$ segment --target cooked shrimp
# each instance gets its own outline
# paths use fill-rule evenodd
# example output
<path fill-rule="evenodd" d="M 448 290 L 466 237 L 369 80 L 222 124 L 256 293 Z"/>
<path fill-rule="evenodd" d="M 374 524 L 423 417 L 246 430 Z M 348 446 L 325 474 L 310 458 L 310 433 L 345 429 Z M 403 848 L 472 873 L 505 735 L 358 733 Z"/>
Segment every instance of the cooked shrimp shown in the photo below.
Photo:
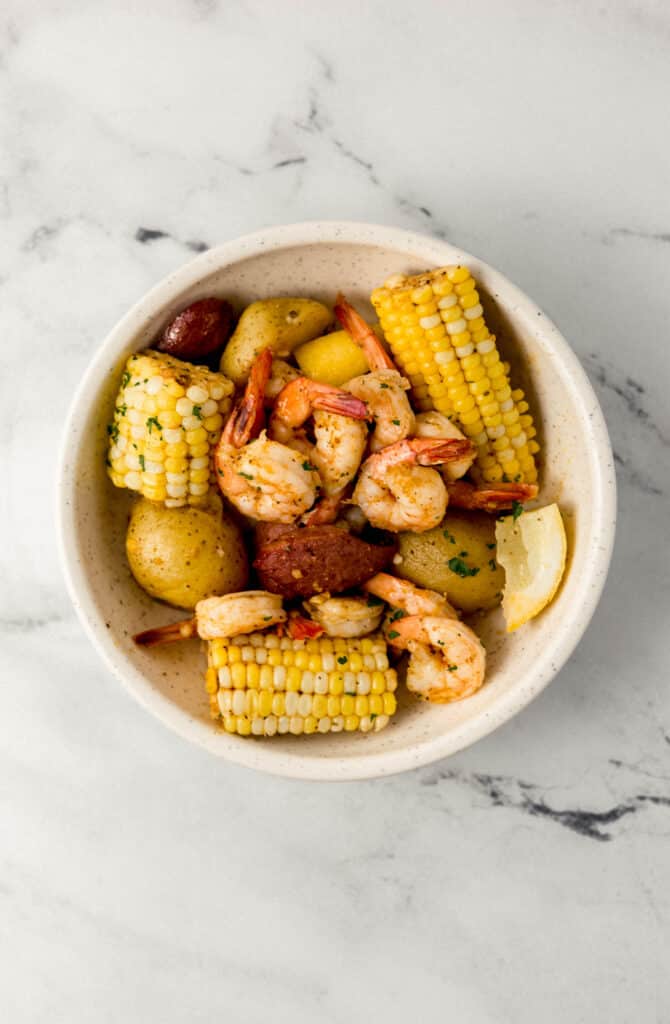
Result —
<path fill-rule="evenodd" d="M 296 434 L 317 409 L 358 420 L 365 420 L 369 416 L 364 402 L 355 398 L 341 389 L 317 382 L 305 377 L 297 377 L 289 382 L 281 389 L 274 406 L 270 422 L 269 430 L 271 438 L 285 444 L 290 444 L 294 439 Z"/>
<path fill-rule="evenodd" d="M 371 456 L 363 463 L 352 499 L 362 510 L 373 526 L 395 532 L 406 530 L 421 532 L 434 528 L 440 523 L 445 513 L 448 501 L 446 488 L 439 473 L 429 467 L 464 458 L 472 449 L 470 441 L 418 438 L 403 440 Z"/>
<path fill-rule="evenodd" d="M 450 503 L 456 507 L 472 510 L 481 510 L 493 513 L 513 507 L 515 502 L 521 502 L 534 499 L 539 491 L 536 484 L 514 483 L 501 483 L 483 488 L 478 488 L 464 481 L 458 481 L 446 484 Z"/>
<path fill-rule="evenodd" d="M 465 698 L 478 690 L 484 681 L 486 659 L 485 650 L 474 632 L 458 620 L 454 610 L 442 595 L 384 573 L 379 573 L 363 584 L 364 589 L 387 602 L 408 616 L 392 615 L 386 631 L 387 640 L 393 646 L 410 652 L 406 681 L 408 689 L 431 702 L 444 703 Z"/>
<path fill-rule="evenodd" d="M 335 314 L 343 327 L 363 349 L 371 369 L 369 373 L 354 378 L 344 385 L 346 390 L 366 402 L 374 420 L 374 428 L 370 438 L 370 447 L 373 453 L 414 433 L 415 417 L 406 393 L 410 387 L 409 381 L 401 375 L 374 331 L 340 293 L 335 306 Z"/>
<path fill-rule="evenodd" d="M 486 664 L 486 651 L 473 630 L 458 620 L 440 616 L 412 615 L 395 621 L 387 636 L 392 645 L 408 651 L 410 655 L 406 677 L 407 689 L 423 698 L 436 703 L 446 703 L 472 696 L 484 683 Z"/>
<path fill-rule="evenodd" d="M 374 421 L 374 427 L 370 437 L 370 448 L 373 453 L 414 433 L 415 418 L 406 393 L 410 383 L 395 370 L 376 370 L 359 376 L 347 382 L 344 386 L 347 391 L 366 402 Z"/>
<path fill-rule="evenodd" d="M 457 613 L 442 594 L 432 590 L 418 587 L 409 581 L 382 572 L 377 574 L 363 584 L 363 589 L 384 601 L 396 609 L 400 609 L 410 615 L 444 616 L 450 618 L 458 618 Z"/>
<path fill-rule="evenodd" d="M 327 594 L 315 596 L 304 602 L 303 606 L 313 620 L 320 625 L 329 637 L 353 638 L 365 636 L 378 628 L 383 610 L 383 605 L 371 605 L 366 598 L 361 596 L 343 597 L 332 597 Z"/>
<path fill-rule="evenodd" d="M 270 349 L 266 349 L 255 362 L 243 397 L 233 410 L 225 426 L 214 453 L 215 466 L 220 489 L 227 499 L 242 513 L 257 520 L 272 522 L 292 523 L 314 503 L 320 479 L 315 467 L 300 454 L 288 446 L 268 439 L 264 430 L 255 440 L 250 440 L 260 431 L 264 421 L 263 397 L 272 361 Z"/>
<path fill-rule="evenodd" d="M 332 522 L 336 517 L 340 501 L 347 486 L 358 471 L 367 440 L 367 429 L 364 421 L 368 414 L 365 403 L 347 392 L 300 376 L 293 380 L 282 389 L 275 404 L 270 423 L 271 436 L 306 456 L 306 465 L 313 465 L 318 471 L 324 498 L 308 517 L 309 523 Z M 301 428 L 311 415 L 314 423 L 314 444 L 310 443 Z"/>
<path fill-rule="evenodd" d="M 196 604 L 195 617 L 162 627 L 151 629 L 138 634 L 133 638 L 136 644 L 149 647 L 179 641 L 197 636 L 206 640 L 235 636 L 269 628 L 286 620 L 281 597 L 264 590 L 242 592 L 204 599 Z"/>
<path fill-rule="evenodd" d="M 465 439 L 465 435 L 453 424 L 447 416 L 436 410 L 416 414 L 414 433 L 417 437 Z M 446 482 L 454 481 L 465 475 L 470 468 L 475 458 L 474 448 L 470 455 L 461 460 L 447 463 L 440 470 L 441 474 Z"/>
<path fill-rule="evenodd" d="M 355 476 L 360 466 L 367 440 L 367 428 L 364 421 L 324 410 L 316 410 L 314 414 L 314 429 L 315 443 L 311 453 L 311 457 L 320 475 L 323 494 L 328 498 L 340 494 Z"/>
<path fill-rule="evenodd" d="M 270 374 L 264 390 L 264 396 L 267 404 L 272 405 L 283 388 L 286 384 L 300 376 L 299 371 L 285 360 L 275 357 L 272 361 Z"/>

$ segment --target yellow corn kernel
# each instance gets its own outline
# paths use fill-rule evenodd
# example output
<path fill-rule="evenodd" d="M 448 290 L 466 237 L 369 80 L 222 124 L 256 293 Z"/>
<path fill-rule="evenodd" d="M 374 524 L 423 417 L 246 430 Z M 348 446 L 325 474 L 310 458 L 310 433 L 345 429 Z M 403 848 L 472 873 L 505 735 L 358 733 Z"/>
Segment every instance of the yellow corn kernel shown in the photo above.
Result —
<path fill-rule="evenodd" d="M 340 706 L 341 704 L 340 697 L 331 694 L 327 699 L 327 713 L 330 717 L 334 717 L 340 714 Z"/>
<path fill-rule="evenodd" d="M 308 664 L 309 660 L 309 656 L 307 652 L 303 650 L 296 650 L 295 655 L 295 666 L 300 669 L 307 669 Z"/>
<path fill-rule="evenodd" d="M 197 445 L 207 440 L 207 432 L 202 426 L 193 430 L 189 430 L 185 432 L 185 442 L 190 446 Z"/>
<path fill-rule="evenodd" d="M 355 709 L 355 697 L 345 693 L 340 699 L 341 703 L 341 713 L 345 716 L 349 716 L 353 714 Z"/>
<path fill-rule="evenodd" d="M 213 667 L 208 667 L 206 674 L 206 689 L 208 693 L 215 694 L 218 689 L 218 677 L 216 669 Z"/>
<path fill-rule="evenodd" d="M 182 418 L 175 410 L 162 408 L 160 421 L 165 429 L 175 429 L 181 426 Z"/>
<path fill-rule="evenodd" d="M 395 713 L 397 706 L 397 701 L 394 694 L 390 692 L 388 692 L 383 695 L 383 703 L 384 713 L 390 716 Z"/>
<path fill-rule="evenodd" d="M 267 690 L 263 689 L 259 691 L 258 708 L 259 716 L 266 717 L 272 713 L 273 694 Z"/>
<path fill-rule="evenodd" d="M 165 445 L 166 456 L 173 458 L 183 458 L 187 456 L 189 452 L 188 446 L 185 441 L 181 441 L 177 442 L 171 443 Z"/>
<path fill-rule="evenodd" d="M 369 704 L 369 714 L 380 715 L 382 714 L 384 710 L 382 697 L 376 694 L 371 694 L 368 700 Z"/>
<path fill-rule="evenodd" d="M 244 689 L 246 685 L 246 680 L 247 666 L 242 661 L 234 663 L 231 667 L 231 680 L 232 684 L 235 689 Z"/>
<path fill-rule="evenodd" d="M 360 695 L 355 698 L 355 714 L 362 717 L 368 714 L 369 708 L 368 697 Z"/>
<path fill-rule="evenodd" d="M 287 669 L 286 680 L 286 687 L 287 691 L 296 692 L 300 690 L 303 673 L 297 666 L 291 666 Z"/>
<path fill-rule="evenodd" d="M 342 672 L 338 671 L 330 672 L 329 681 L 329 690 L 331 694 L 336 695 L 342 694 L 344 687 L 344 677 Z"/>
<path fill-rule="evenodd" d="M 327 713 L 328 704 L 327 699 L 324 695 L 319 694 L 315 694 L 312 701 L 312 714 L 318 719 L 325 717 Z"/>
<path fill-rule="evenodd" d="M 345 717 L 344 722 L 344 727 L 345 731 L 351 732 L 357 730 L 359 726 L 359 718 L 354 714 Z"/>
<path fill-rule="evenodd" d="M 254 662 L 249 662 L 247 665 L 247 670 L 246 683 L 249 688 L 256 689 L 259 687 L 260 679 L 260 666 Z"/>

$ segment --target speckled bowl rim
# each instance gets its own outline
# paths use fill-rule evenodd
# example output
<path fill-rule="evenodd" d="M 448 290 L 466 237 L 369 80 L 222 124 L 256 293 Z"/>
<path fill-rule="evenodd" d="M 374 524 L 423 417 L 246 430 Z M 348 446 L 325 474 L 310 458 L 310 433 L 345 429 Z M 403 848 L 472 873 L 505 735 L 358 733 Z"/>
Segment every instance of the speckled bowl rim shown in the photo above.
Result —
<path fill-rule="evenodd" d="M 578 359 L 555 325 L 522 291 L 477 256 L 496 292 L 531 316 L 542 314 L 543 331 L 538 343 L 554 356 L 557 371 L 582 411 L 589 430 L 589 472 L 593 482 L 588 559 L 581 567 L 579 591 L 561 630 L 511 691 L 501 694 L 493 706 L 442 736 L 373 755 L 361 750 L 361 757 L 319 757 L 318 746 L 310 744 L 304 755 L 286 751 L 270 743 L 241 742 L 191 716 L 153 688 L 149 680 L 128 661 L 97 612 L 87 580 L 87 574 L 78 557 L 74 501 L 76 468 L 80 449 L 86 442 L 79 425 L 86 421 L 88 409 L 96 402 L 110 363 L 153 316 L 179 293 L 218 269 L 265 252 L 304 245 L 347 243 L 426 253 L 438 264 L 451 261 L 442 241 L 426 235 L 362 222 L 318 221 L 270 227 L 221 244 L 186 263 L 165 278 L 136 303 L 107 336 L 90 363 L 73 398 L 64 431 L 56 481 L 57 513 L 60 554 L 71 599 L 85 630 L 111 671 L 143 706 L 181 736 L 232 762 L 276 775 L 306 780 L 341 781 L 381 777 L 427 765 L 469 746 L 509 720 L 543 690 L 564 665 L 585 632 L 602 593 L 613 549 L 616 514 L 616 489 L 611 446 L 603 414 L 590 383 Z"/>

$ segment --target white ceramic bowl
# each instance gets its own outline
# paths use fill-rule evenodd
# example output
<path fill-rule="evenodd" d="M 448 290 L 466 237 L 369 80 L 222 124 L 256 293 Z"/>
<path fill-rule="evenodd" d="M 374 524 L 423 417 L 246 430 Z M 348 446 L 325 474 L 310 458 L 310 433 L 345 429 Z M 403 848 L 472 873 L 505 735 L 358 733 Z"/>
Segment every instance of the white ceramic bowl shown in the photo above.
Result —
<path fill-rule="evenodd" d="M 598 401 L 573 351 L 547 317 L 521 291 L 485 263 L 443 241 L 382 226 L 343 222 L 318 222 L 270 228 L 211 249 L 170 275 L 137 303 L 100 344 L 74 398 L 67 423 L 58 482 L 62 556 L 72 600 L 92 640 L 109 667 L 144 706 L 181 735 L 234 762 L 277 774 L 307 779 L 344 780 L 387 775 L 430 763 L 469 745 L 511 718 L 545 687 L 569 657 L 586 628 L 601 593 L 610 560 L 615 524 L 615 477 L 609 440 Z M 174 314 L 190 302 L 211 295 L 225 296 L 240 307 L 254 299 L 281 294 L 311 296 L 331 304 L 339 288 L 360 305 L 391 272 L 416 272 L 432 266 L 464 262 L 482 285 L 488 316 L 528 393 L 537 418 L 542 449 L 542 503 L 559 500 L 566 521 L 569 545 L 568 571 L 556 599 L 539 618 L 507 638 L 499 610 L 478 624 L 490 654 L 487 684 L 472 698 L 452 705 L 434 706 L 408 700 L 387 728 L 379 733 L 254 740 L 226 735 L 209 717 L 203 681 L 203 655 L 196 642 L 150 651 L 136 649 L 130 636 L 140 629 L 180 617 L 179 613 L 150 600 L 132 580 L 125 561 L 124 539 L 129 497 L 113 488 L 105 472 L 106 429 L 124 361 L 130 353 L 148 345 Z"/>

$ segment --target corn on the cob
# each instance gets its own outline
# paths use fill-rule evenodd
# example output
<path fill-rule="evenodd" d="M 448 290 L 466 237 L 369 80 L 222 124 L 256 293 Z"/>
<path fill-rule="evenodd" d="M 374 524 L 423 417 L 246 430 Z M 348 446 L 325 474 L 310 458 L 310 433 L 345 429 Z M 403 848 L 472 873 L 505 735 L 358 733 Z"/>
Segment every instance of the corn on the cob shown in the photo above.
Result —
<path fill-rule="evenodd" d="M 386 726 L 396 709 L 397 674 L 389 665 L 385 640 L 379 633 L 360 639 L 296 639 L 259 632 L 227 639 L 216 639 L 209 642 L 206 682 L 213 717 L 220 719 L 226 731 L 240 735 L 270 736 L 289 733 L 294 735 L 349 731 L 378 731 Z"/>
<path fill-rule="evenodd" d="M 224 375 L 183 361 L 162 352 L 148 350 L 133 355 L 128 359 L 116 401 L 113 422 L 107 427 L 110 441 L 107 464 L 110 477 L 116 486 L 137 491 L 147 498 L 174 507 L 204 504 L 212 481 L 211 452 L 220 435 L 225 416 L 230 410 L 233 385 Z"/>
<path fill-rule="evenodd" d="M 396 362 L 410 381 L 415 405 L 422 410 L 437 409 L 456 421 L 477 447 L 476 471 L 487 482 L 505 480 L 534 483 L 538 477 L 533 455 L 540 449 L 534 438 L 536 433 L 523 391 L 510 386 L 509 365 L 501 360 L 494 337 L 488 330 L 474 279 L 465 266 L 448 266 L 411 277 L 394 276 L 372 294 L 371 299 Z"/>

